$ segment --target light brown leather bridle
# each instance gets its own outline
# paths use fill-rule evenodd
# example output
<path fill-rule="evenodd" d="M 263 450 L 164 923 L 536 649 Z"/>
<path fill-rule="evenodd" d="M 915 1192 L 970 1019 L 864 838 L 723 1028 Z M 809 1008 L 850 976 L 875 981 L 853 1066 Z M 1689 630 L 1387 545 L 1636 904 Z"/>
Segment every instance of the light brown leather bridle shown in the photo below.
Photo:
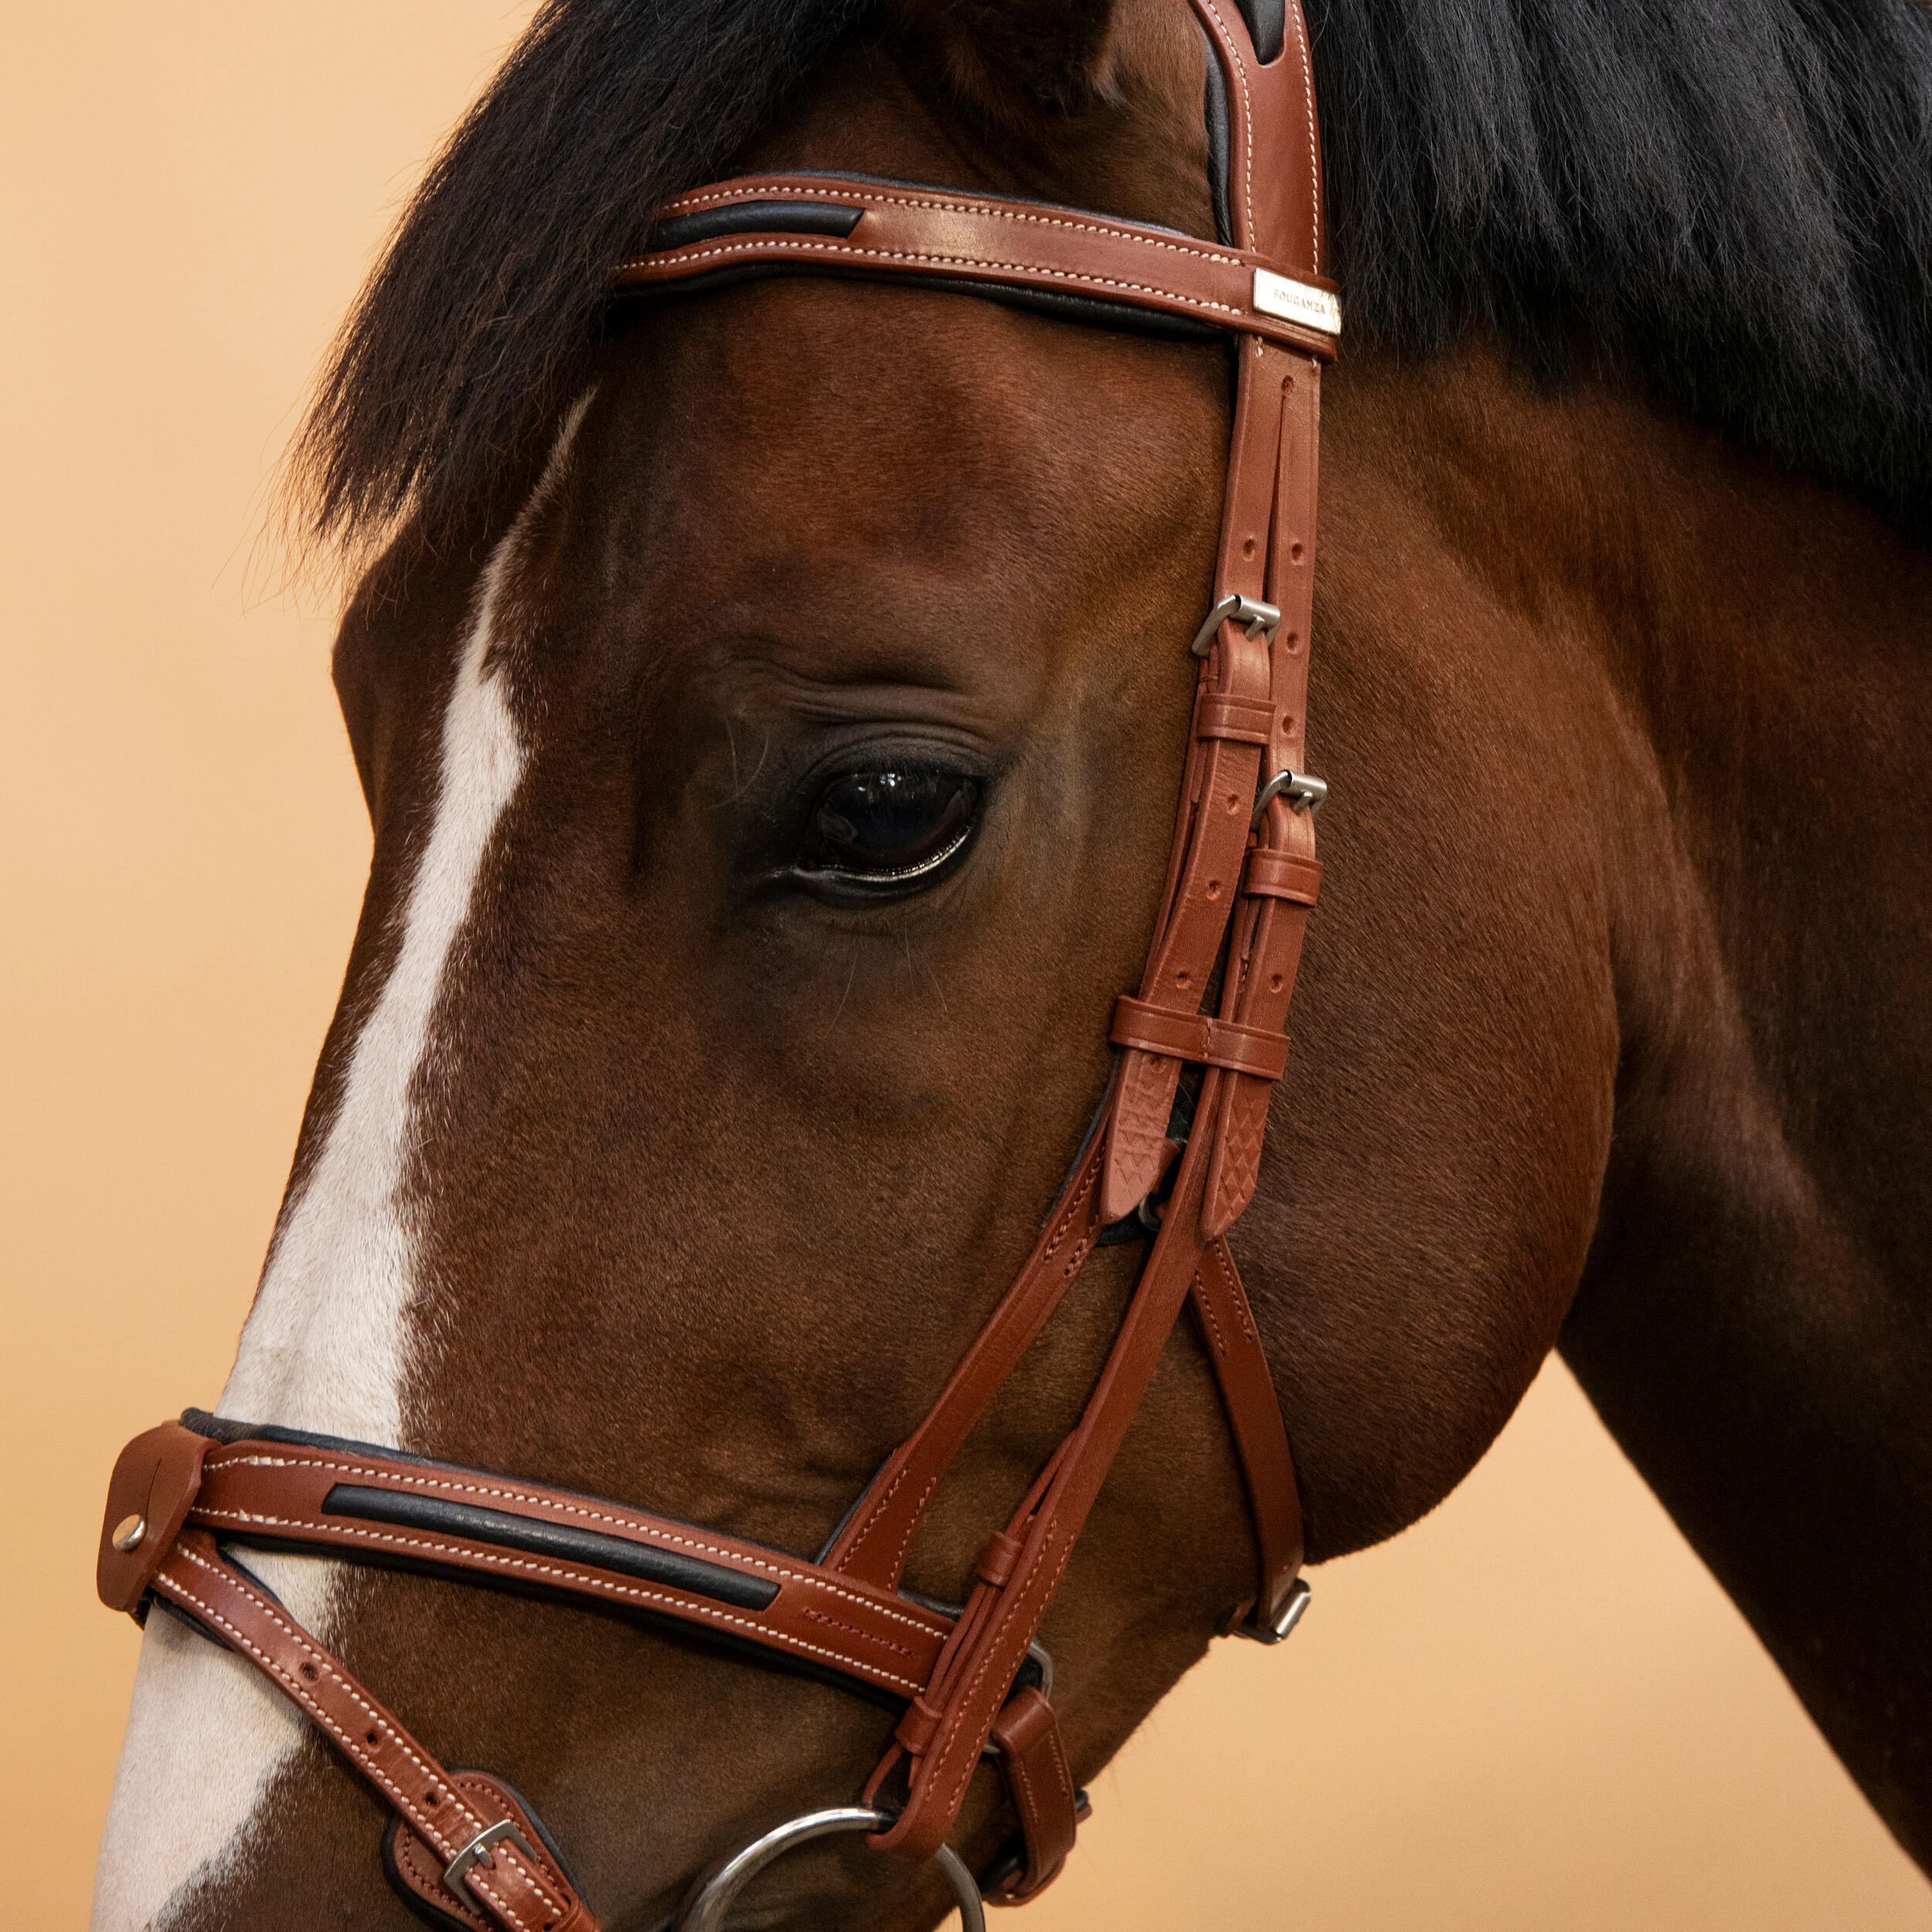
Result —
<path fill-rule="evenodd" d="M 1255 1597 L 1229 1619 L 1240 1633 L 1278 1642 L 1305 1605 L 1300 1505 L 1286 1431 L 1256 1326 L 1224 1236 L 1253 1195 L 1271 1089 L 1286 1066 L 1285 1018 L 1320 875 L 1311 821 L 1325 789 L 1303 769 L 1321 363 L 1333 355 L 1341 315 L 1324 263 L 1319 146 L 1307 38 L 1297 0 L 1271 13 L 1281 43 L 1260 57 L 1266 1 L 1190 0 L 1209 41 L 1209 110 L 1224 243 L 1047 204 L 839 175 L 766 173 L 695 189 L 660 210 L 647 251 L 617 270 L 620 291 L 682 292 L 749 274 L 804 273 L 914 280 L 1113 325 L 1231 337 L 1238 374 L 1214 600 L 1192 646 L 1202 662 L 1177 828 L 1155 940 L 1139 990 L 1117 1001 L 1110 1038 L 1120 1049 L 1093 1131 L 1030 1256 L 919 1427 L 887 1461 L 824 1551 L 811 1561 L 603 1500 L 375 1447 L 190 1413 L 134 1439 L 111 1478 L 97 1571 L 102 1600 L 141 1617 L 156 1599 L 251 1662 L 301 1708 L 395 1812 L 383 1851 L 394 1882 L 441 1923 L 494 1932 L 593 1932 L 596 1923 L 530 1808 L 486 1773 L 447 1770 L 226 1551 L 236 1544 L 299 1549 L 614 1606 L 749 1642 L 889 1701 L 903 1712 L 859 1805 L 798 1819 L 741 1852 L 694 1894 L 682 1923 L 713 1932 L 736 1885 L 793 1842 L 859 1828 L 875 1849 L 943 1863 L 971 1927 L 982 1887 L 999 1903 L 1032 1897 L 1059 1872 L 1086 1806 L 1068 1770 L 1036 1633 L 1184 1303 L 1194 1305 L 1243 1471 L 1259 1554 Z M 1133 1226 L 1154 1230 L 1134 1294 L 1087 1407 L 1007 1525 L 986 1540 L 963 1610 L 932 1605 L 900 1588 L 906 1556 L 938 1484 L 1106 1231 Z M 1022 1827 L 1018 1851 L 976 1883 L 946 1845 L 975 1769 L 992 1755 Z M 1185 1065 L 1201 1070 L 1182 1145 L 1169 1137 Z"/>

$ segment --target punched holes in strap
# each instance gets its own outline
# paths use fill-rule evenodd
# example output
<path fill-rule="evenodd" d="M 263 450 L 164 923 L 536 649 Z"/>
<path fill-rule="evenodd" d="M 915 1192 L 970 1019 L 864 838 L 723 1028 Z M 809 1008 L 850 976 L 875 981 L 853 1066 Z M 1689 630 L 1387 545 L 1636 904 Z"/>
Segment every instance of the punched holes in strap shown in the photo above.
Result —
<path fill-rule="evenodd" d="M 1312 907 L 1316 903 L 1322 871 L 1321 862 L 1304 855 L 1255 848 L 1248 855 L 1243 890 L 1250 896 L 1276 897 Z"/>
<path fill-rule="evenodd" d="M 1114 1044 L 1182 1060 L 1206 1064 L 1272 1081 L 1279 1080 L 1285 1071 L 1288 1049 L 1287 1036 L 1278 1032 L 1161 1007 L 1123 995 L 1117 998 L 1110 1037 Z"/>

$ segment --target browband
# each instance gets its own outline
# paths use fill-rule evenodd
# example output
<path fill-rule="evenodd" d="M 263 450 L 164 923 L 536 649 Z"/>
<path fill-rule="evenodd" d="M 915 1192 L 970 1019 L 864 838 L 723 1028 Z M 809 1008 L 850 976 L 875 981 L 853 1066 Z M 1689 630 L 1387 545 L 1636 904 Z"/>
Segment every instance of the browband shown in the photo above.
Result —
<path fill-rule="evenodd" d="M 593 1497 L 364 1445 L 190 1415 L 135 1438 L 116 1465 L 103 1528 L 97 1584 L 104 1602 L 139 1616 L 157 1600 L 255 1665 L 321 1729 L 396 1814 L 384 1854 L 392 1878 L 438 1923 L 485 1932 L 595 1932 L 596 1923 L 533 1814 L 500 1780 L 442 1767 L 227 1551 L 236 1546 L 302 1549 L 666 1618 L 886 1700 L 900 1719 L 859 1808 L 836 1815 L 867 1827 L 874 1847 L 964 1870 L 946 1845 L 974 1769 L 991 1753 L 1021 1822 L 1019 1843 L 978 1882 L 1003 1903 L 1032 1897 L 1060 1869 L 1086 1805 L 1069 1772 L 1036 1632 L 1183 1304 L 1191 1305 L 1226 1410 L 1256 1530 L 1256 1594 L 1229 1621 L 1242 1634 L 1278 1642 L 1305 1606 L 1301 1509 L 1287 1437 L 1257 1329 L 1224 1236 L 1253 1195 L 1271 1089 L 1287 1061 L 1284 1025 L 1320 874 L 1311 822 L 1326 787 L 1304 768 L 1321 365 L 1335 354 L 1342 316 L 1324 272 L 1320 156 L 1305 31 L 1298 5 L 1264 0 L 1189 0 L 1211 46 L 1207 105 L 1221 242 L 1016 198 L 835 173 L 764 172 L 692 190 L 658 211 L 645 250 L 615 271 L 618 294 L 696 293 L 750 274 L 852 275 L 1015 301 L 1083 321 L 1227 336 L 1239 351 L 1223 530 L 1212 602 L 1192 647 L 1202 661 L 1174 847 L 1144 978 L 1114 1008 L 1115 1065 L 1093 1131 L 1024 1266 L 915 1432 L 889 1458 L 823 1553 L 811 1560 Z M 1094 1250 L 1131 1226 L 1151 1242 L 1131 1301 L 1087 1406 L 1006 1526 L 987 1539 L 962 1609 L 926 1604 L 901 1587 L 906 1556 L 938 1484 Z M 714 1886 L 693 1905 L 689 1924 L 720 1923 Z"/>
<path fill-rule="evenodd" d="M 1049 204 L 852 175 L 782 172 L 746 176 L 699 189 L 666 204 L 652 230 L 650 250 L 621 264 L 613 285 L 624 292 L 711 290 L 750 274 L 793 274 L 903 280 L 1017 301 L 1115 325 L 1207 335 L 1236 329 L 1325 359 L 1332 356 L 1342 320 L 1334 284 L 1311 271 L 1290 276 L 1257 255 L 1150 225 L 1121 221 Z"/>

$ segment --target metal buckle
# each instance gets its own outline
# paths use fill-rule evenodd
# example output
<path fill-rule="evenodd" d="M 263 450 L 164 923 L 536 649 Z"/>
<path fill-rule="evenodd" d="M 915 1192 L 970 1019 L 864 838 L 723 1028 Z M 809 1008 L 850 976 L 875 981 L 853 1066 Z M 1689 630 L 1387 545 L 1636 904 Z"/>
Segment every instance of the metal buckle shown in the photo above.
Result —
<path fill-rule="evenodd" d="M 514 1845 L 534 1867 L 539 1862 L 537 1855 L 512 1821 L 506 1819 L 486 1827 L 457 1852 L 444 1871 L 442 1881 L 445 1889 L 460 1897 L 459 1887 L 466 1882 L 468 1872 L 478 1864 L 493 1870 L 496 1863 L 491 1850 L 498 1844 L 507 1842 Z"/>
<path fill-rule="evenodd" d="M 1311 1590 L 1305 1580 L 1298 1577 L 1271 1616 L 1263 1617 L 1259 1608 L 1236 1628 L 1233 1634 L 1267 1645 L 1277 1645 L 1287 1640 L 1305 1613 L 1311 1600 Z"/>
<path fill-rule="evenodd" d="M 694 1887 L 675 1922 L 676 1932 L 722 1932 L 729 1906 L 743 1885 L 794 1847 L 828 1835 L 857 1831 L 883 1832 L 894 1822 L 893 1815 L 868 1806 L 824 1810 L 795 1818 L 750 1843 Z M 934 1857 L 951 1886 L 961 1920 L 961 1932 L 985 1932 L 985 1920 L 978 1883 L 951 1846 L 942 1844 Z"/>
<path fill-rule="evenodd" d="M 1263 785 L 1258 793 L 1250 823 L 1250 830 L 1260 827 L 1268 804 L 1277 797 L 1283 798 L 1291 810 L 1308 810 L 1312 816 L 1326 801 L 1329 788 L 1325 781 L 1311 774 L 1287 769 L 1276 774 Z"/>
<path fill-rule="evenodd" d="M 1202 658 L 1209 655 L 1221 624 L 1230 620 L 1247 624 L 1250 637 L 1264 634 L 1272 645 L 1282 620 L 1282 611 L 1270 604 L 1232 593 L 1213 604 L 1190 648 L 1192 655 Z"/>

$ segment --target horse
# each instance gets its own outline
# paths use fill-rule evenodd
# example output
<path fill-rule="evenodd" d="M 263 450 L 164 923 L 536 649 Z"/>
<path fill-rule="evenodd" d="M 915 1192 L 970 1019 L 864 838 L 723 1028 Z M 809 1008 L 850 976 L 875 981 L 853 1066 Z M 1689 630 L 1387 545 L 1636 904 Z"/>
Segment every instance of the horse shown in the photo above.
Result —
<path fill-rule="evenodd" d="M 375 836 L 369 891 L 223 1413 L 628 1500 L 781 1552 L 819 1549 L 926 1406 L 1032 1247 L 1111 1076 L 1107 1009 L 1148 953 L 1182 765 L 1232 407 L 1226 352 L 906 286 L 786 277 L 613 308 L 607 284 L 663 203 L 725 165 L 951 183 L 1213 237 L 1202 38 L 1179 0 L 736 3 L 554 0 L 437 165 L 346 330 L 297 456 L 315 530 L 358 570 L 334 673 Z M 1932 1672 L 1920 1631 L 1932 1563 L 1932 1332 L 1913 1281 L 1927 1214 L 1928 473 L 1932 473 L 1932 19 L 1910 0 L 1682 13 L 1328 0 L 1308 9 L 1348 347 L 1327 383 L 1310 726 L 1328 784 L 1324 885 L 1253 1202 L 1230 1233 L 1291 1441 L 1309 1560 L 1332 1561 L 1414 1522 L 1472 1468 L 1555 1347 L 1910 1855 L 1932 1859 Z M 497 1767 L 543 1815 L 609 1924 L 658 1927 L 719 1852 L 862 1783 L 883 1733 L 872 1706 L 670 1628 L 297 1555 L 249 1560 L 287 1610 L 461 1761 Z M 378 1812 L 240 1658 L 150 1616 L 95 1896 L 97 1929 L 406 1922 L 371 1853 Z M 1073 1774 L 1090 1777 L 1253 1593 L 1253 1538 L 1205 1342 L 1177 1328 L 1042 1628 Z M 1134 1242 L 1105 1247 L 972 1436 L 907 1556 L 908 1590 L 950 1603 L 1090 1390 L 1131 1291 Z M 946 1903 L 933 1872 L 837 1842 L 775 1867 L 746 1924 L 930 1925 Z M 978 1871 L 1012 1828 L 994 1784 L 974 1781 L 954 1843 Z"/>

